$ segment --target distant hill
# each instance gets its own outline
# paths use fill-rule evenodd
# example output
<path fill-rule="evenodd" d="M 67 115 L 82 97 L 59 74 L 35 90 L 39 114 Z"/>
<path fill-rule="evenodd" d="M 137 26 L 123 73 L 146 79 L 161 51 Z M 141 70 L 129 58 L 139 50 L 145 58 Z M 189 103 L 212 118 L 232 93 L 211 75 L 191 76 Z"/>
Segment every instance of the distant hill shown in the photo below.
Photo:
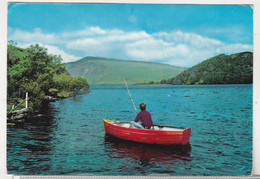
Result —
<path fill-rule="evenodd" d="M 176 85 L 183 84 L 251 84 L 253 77 L 253 54 L 250 52 L 239 53 L 230 55 L 226 55 L 222 54 L 204 61 L 201 63 L 183 72 L 177 76 L 171 79 L 172 80 L 172 84 Z"/>
<path fill-rule="evenodd" d="M 187 68 L 178 67 L 165 64 L 146 62 L 130 61 L 111 59 L 95 57 L 86 57 L 82 59 L 75 62 L 66 63 L 67 70 L 73 77 L 80 76 L 84 78 L 88 81 L 90 85 L 111 85 L 124 84 L 124 77 L 129 84 L 146 83 L 152 82 L 151 81 L 155 82 L 159 82 L 163 79 L 169 79 L 169 77 L 176 76 L 182 72 Z"/>

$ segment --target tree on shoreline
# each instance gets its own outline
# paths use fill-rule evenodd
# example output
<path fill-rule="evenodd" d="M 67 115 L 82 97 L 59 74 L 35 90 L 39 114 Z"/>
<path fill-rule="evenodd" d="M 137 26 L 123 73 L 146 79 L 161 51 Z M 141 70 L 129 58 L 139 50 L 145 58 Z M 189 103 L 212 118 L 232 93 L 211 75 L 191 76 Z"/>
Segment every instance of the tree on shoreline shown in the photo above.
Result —
<path fill-rule="evenodd" d="M 59 96 L 60 93 L 65 91 L 68 93 L 78 94 L 82 90 L 86 91 L 89 90 L 89 85 L 86 79 L 79 77 L 72 78 L 67 71 L 66 67 L 64 63 L 62 63 L 62 57 L 54 55 L 49 55 L 47 52 L 47 48 L 40 47 L 37 43 L 36 45 L 32 45 L 28 48 L 24 49 L 17 47 L 11 40 L 8 45 L 7 64 L 7 85 L 8 99 L 20 98 L 24 98 L 24 93 L 28 92 L 30 96 L 30 99 L 36 108 L 40 106 L 45 96 L 49 95 L 56 97 L 65 97 L 63 96 Z M 63 78 L 58 78 L 63 75 L 68 80 L 64 82 Z"/>

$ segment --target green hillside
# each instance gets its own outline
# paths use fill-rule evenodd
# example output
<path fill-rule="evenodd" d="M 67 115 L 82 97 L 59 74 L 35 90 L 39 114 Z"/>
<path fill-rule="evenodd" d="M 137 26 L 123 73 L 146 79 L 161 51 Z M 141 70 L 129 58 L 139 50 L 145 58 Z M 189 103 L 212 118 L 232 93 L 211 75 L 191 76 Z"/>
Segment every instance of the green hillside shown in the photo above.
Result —
<path fill-rule="evenodd" d="M 171 79 L 172 83 L 176 85 L 183 84 L 251 84 L 253 77 L 253 54 L 250 52 L 245 52 L 243 53 L 239 53 L 230 55 L 226 55 L 222 54 L 204 61 L 198 65 L 194 66 L 190 69 L 186 70 L 177 76 Z"/>
<path fill-rule="evenodd" d="M 148 83 L 152 81 L 159 82 L 163 79 L 169 79 L 169 77 L 175 76 L 179 74 L 185 70 L 185 68 L 178 67 L 164 64 L 145 62 L 130 61 L 110 59 L 105 58 L 93 57 L 87 57 L 75 62 L 67 63 L 66 66 L 68 71 L 73 77 L 80 76 L 84 78 L 88 81 L 90 85 L 109 85 L 124 84 L 124 77 L 129 84 Z"/>

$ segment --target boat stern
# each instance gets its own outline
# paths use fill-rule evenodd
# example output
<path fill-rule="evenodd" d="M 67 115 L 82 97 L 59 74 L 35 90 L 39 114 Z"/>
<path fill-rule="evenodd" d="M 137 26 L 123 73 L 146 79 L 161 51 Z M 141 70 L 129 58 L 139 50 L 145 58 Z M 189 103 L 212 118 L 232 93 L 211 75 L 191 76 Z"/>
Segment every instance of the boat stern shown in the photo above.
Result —
<path fill-rule="evenodd" d="M 190 137 L 191 133 L 191 129 L 190 128 L 186 128 L 183 132 L 182 139 L 182 145 L 188 144 L 189 142 Z"/>

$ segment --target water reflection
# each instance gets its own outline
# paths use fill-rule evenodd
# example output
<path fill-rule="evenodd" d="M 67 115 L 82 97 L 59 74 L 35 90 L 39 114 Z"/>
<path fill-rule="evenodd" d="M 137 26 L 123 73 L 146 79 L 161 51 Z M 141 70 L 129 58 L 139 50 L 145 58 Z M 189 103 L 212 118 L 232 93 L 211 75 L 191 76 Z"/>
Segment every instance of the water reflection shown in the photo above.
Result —
<path fill-rule="evenodd" d="M 56 129 L 54 122 L 54 113 L 52 108 L 50 104 L 46 104 L 40 112 L 43 116 L 28 119 L 25 123 L 18 125 L 8 126 L 7 133 L 7 164 L 8 172 L 11 173 L 19 172 L 21 174 L 36 174 L 46 172 L 51 168 L 51 159 L 50 155 L 53 148 L 53 133 Z M 18 167 L 22 165 L 24 167 Z"/>
<path fill-rule="evenodd" d="M 191 149 L 191 148 L 190 144 L 184 146 L 178 145 L 169 145 L 165 146 L 161 145 L 157 145 L 145 144 L 128 141 L 122 140 L 109 135 L 105 135 L 104 137 L 106 149 L 107 149 L 108 156 L 111 158 L 124 158 L 127 162 L 137 163 L 142 166 L 145 167 L 151 166 L 149 167 L 155 166 L 159 164 L 170 165 L 177 165 L 182 161 L 191 161 L 192 159 L 190 155 Z"/>

